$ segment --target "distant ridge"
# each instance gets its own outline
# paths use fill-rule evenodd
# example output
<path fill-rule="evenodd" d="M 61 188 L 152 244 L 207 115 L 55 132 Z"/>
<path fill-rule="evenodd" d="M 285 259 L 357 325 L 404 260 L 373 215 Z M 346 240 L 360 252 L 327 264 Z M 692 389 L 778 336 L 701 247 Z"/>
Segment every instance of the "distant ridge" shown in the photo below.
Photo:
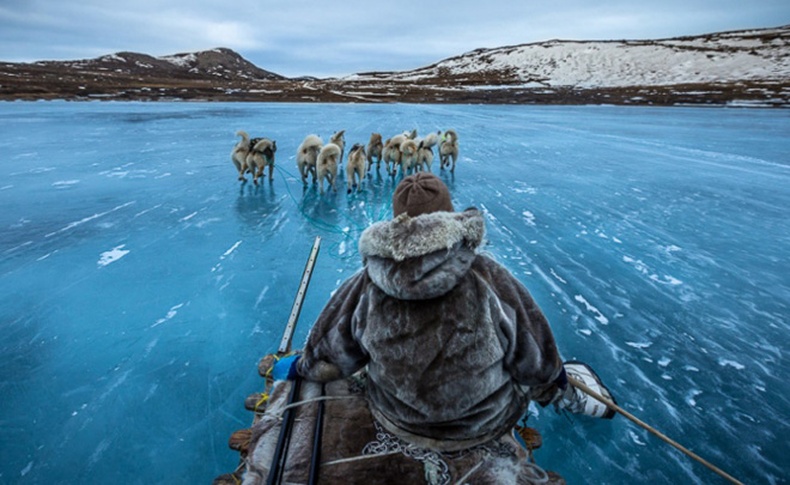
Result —
<path fill-rule="evenodd" d="M 68 99 L 251 101 L 330 102 L 490 103 L 505 104 L 599 104 L 710 105 L 790 107 L 790 24 L 782 27 L 723 32 L 654 40 L 571 41 L 557 40 L 474 50 L 415 70 L 391 72 L 363 72 L 339 78 L 288 78 L 255 66 L 231 49 L 223 48 L 158 57 L 123 51 L 88 60 L 0 63 L 0 100 Z"/>
<path fill-rule="evenodd" d="M 217 48 L 193 53 L 181 53 L 167 56 L 155 57 L 145 54 L 130 52 L 120 52 L 99 57 L 94 59 L 71 61 L 44 61 L 33 63 L 37 66 L 101 72 L 110 72 L 132 76 L 153 77 L 173 76 L 188 79 L 197 79 L 209 76 L 230 80 L 282 80 L 286 77 L 259 68 L 231 49 Z"/>

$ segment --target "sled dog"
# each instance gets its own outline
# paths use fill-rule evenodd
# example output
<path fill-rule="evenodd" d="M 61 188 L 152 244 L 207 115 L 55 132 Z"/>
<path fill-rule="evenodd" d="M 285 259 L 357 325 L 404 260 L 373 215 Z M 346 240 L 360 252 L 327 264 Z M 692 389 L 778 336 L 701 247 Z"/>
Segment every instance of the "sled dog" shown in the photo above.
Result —
<path fill-rule="evenodd" d="M 450 171 L 454 173 L 459 151 L 458 148 L 458 138 L 456 132 L 451 129 L 445 131 L 439 150 L 440 160 L 440 168 L 450 167 Z"/>
<path fill-rule="evenodd" d="M 412 139 L 407 139 L 400 145 L 401 159 L 401 174 L 406 175 L 412 173 L 412 171 L 416 171 L 418 152 L 418 144 Z"/>
<path fill-rule="evenodd" d="M 261 138 L 252 140 L 253 145 L 246 158 L 247 169 L 253 173 L 253 181 L 256 186 L 259 180 L 264 174 L 265 167 L 269 166 L 269 181 L 273 181 L 273 173 L 275 165 L 275 153 L 277 149 L 276 142 L 267 138 Z"/>
<path fill-rule="evenodd" d="M 316 172 L 316 164 L 319 153 L 323 145 L 323 141 L 316 135 L 312 134 L 306 136 L 298 148 L 296 158 L 296 163 L 303 185 L 307 187 L 307 178 L 308 174 L 312 175 L 312 182 L 315 183 L 317 179 Z"/>
<path fill-rule="evenodd" d="M 381 134 L 375 132 L 371 134 L 367 147 L 367 171 L 369 172 L 375 159 L 378 172 L 382 159 L 382 150 L 383 146 Z"/>
<path fill-rule="evenodd" d="M 347 192 L 349 194 L 354 190 L 359 190 L 366 173 L 366 155 L 364 145 L 357 143 L 350 150 L 347 160 L 346 170 Z"/>
<path fill-rule="evenodd" d="M 400 147 L 403 142 L 407 139 L 405 135 L 399 134 L 385 141 L 382 151 L 383 160 L 386 165 L 388 174 L 393 176 L 397 173 L 397 169 L 401 162 L 401 156 Z"/>
<path fill-rule="evenodd" d="M 251 148 L 249 135 L 245 131 L 239 130 L 235 133 L 242 138 L 234 147 L 231 153 L 231 159 L 238 173 L 238 180 L 246 182 L 245 174 L 248 170 L 246 160 Z"/>
<path fill-rule="evenodd" d="M 338 171 L 338 163 L 341 153 L 340 147 L 333 143 L 328 143 L 321 148 L 316 163 L 316 170 L 320 193 L 324 194 L 324 179 L 328 182 L 333 191 L 337 191 L 336 182 Z"/>
<path fill-rule="evenodd" d="M 339 167 L 342 163 L 343 155 L 344 154 L 345 140 L 344 136 L 345 130 L 341 130 L 336 132 L 330 137 L 329 142 L 337 145 L 340 149 L 340 155 L 337 161 Z"/>
<path fill-rule="evenodd" d="M 437 145 L 440 141 L 441 131 L 437 131 L 436 133 L 430 133 L 420 140 L 415 140 L 425 148 L 431 148 Z"/>
<path fill-rule="evenodd" d="M 430 172 L 434 157 L 433 151 L 430 147 L 420 146 L 418 150 L 417 161 L 417 170 Z"/>

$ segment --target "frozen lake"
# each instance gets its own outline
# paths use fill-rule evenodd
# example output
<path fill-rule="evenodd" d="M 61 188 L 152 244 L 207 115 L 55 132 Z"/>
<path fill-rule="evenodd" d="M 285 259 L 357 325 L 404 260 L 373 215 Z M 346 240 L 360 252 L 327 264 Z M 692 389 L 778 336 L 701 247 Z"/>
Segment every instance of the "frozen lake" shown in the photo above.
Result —
<path fill-rule="evenodd" d="M 243 399 L 264 386 L 256 367 L 260 357 L 276 350 L 314 237 L 322 236 L 322 247 L 294 341 L 298 347 L 330 293 L 361 265 L 355 241 L 368 224 L 390 217 L 393 181 L 383 173 L 369 178 L 360 194 L 304 192 L 295 167 L 295 150 L 305 135 L 346 130 L 347 145 L 366 141 L 373 130 L 387 137 L 415 127 L 421 134 L 451 128 L 459 132 L 461 156 L 454 176 L 443 172 L 458 210 L 474 205 L 486 212 L 488 249 L 528 287 L 550 320 L 563 358 L 587 361 L 598 371 L 622 407 L 746 483 L 788 483 L 790 293 L 790 112 L 783 110 L 689 108 L 169 103 L 0 103 L 0 448 L 0 483 L 205 483 L 235 468 L 239 456 L 226 446 L 231 433 L 252 423 Z M 545 445 L 535 454 L 539 464 L 563 475 L 571 483 L 724 483 L 721 478 L 619 415 L 613 421 L 594 421 L 538 409 L 528 422 L 542 433 Z M 239 185 L 229 157 L 238 129 L 277 140 L 277 168 L 273 183 Z"/>

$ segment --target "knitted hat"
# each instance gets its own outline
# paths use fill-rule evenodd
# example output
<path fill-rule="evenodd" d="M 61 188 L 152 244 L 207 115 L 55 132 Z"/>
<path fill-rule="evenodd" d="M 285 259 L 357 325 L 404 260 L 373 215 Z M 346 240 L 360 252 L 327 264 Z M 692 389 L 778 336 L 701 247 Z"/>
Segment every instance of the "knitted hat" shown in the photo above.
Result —
<path fill-rule="evenodd" d="M 404 178 L 397 187 L 393 195 L 393 215 L 396 217 L 405 212 L 412 217 L 428 213 L 440 211 L 454 211 L 449 191 L 446 185 L 436 176 L 429 172 L 418 172 L 418 173 Z"/>

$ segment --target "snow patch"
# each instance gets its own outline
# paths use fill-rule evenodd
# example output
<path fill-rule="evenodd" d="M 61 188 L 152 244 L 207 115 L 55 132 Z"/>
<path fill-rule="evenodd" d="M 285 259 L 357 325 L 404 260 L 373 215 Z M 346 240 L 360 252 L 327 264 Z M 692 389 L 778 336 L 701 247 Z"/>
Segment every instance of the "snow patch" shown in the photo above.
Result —
<path fill-rule="evenodd" d="M 178 67 L 184 68 L 189 67 L 195 62 L 196 62 L 197 58 L 195 54 L 187 54 L 189 55 L 177 56 L 167 56 L 159 57 L 159 59 L 166 61 Z"/>
<path fill-rule="evenodd" d="M 528 187 L 526 188 L 515 188 L 514 187 L 513 192 L 520 194 L 526 194 L 533 195 L 537 193 L 536 189 L 532 187 Z"/>
<path fill-rule="evenodd" d="M 583 296 L 579 295 L 575 295 L 574 299 L 578 302 L 586 306 L 586 310 L 596 315 L 594 318 L 602 324 L 607 325 L 609 321 L 600 311 L 589 303 Z"/>
<path fill-rule="evenodd" d="M 117 261 L 126 255 L 131 251 L 124 249 L 125 245 L 120 245 L 108 251 L 103 252 L 100 257 L 97 263 L 99 267 L 103 267 Z"/>
<path fill-rule="evenodd" d="M 530 226 L 536 226 L 534 214 L 529 211 L 524 211 L 523 210 L 522 215 L 524 218 L 526 224 Z"/>
<path fill-rule="evenodd" d="M 668 274 L 661 276 L 651 271 L 649 267 L 642 261 L 628 256 L 623 256 L 622 260 L 627 263 L 631 264 L 640 274 L 647 276 L 650 280 L 660 284 L 663 284 L 673 286 L 677 286 L 683 284 L 682 281 Z"/>
<path fill-rule="evenodd" d="M 230 248 L 224 252 L 220 259 L 224 259 L 231 254 L 239 247 L 242 242 L 243 241 L 239 240 Z"/>
<path fill-rule="evenodd" d="M 719 359 L 718 362 L 720 366 L 727 367 L 727 366 L 735 368 L 737 370 L 741 370 L 746 369 L 744 365 L 732 360 L 726 359 Z"/>
<path fill-rule="evenodd" d="M 562 278 L 555 272 L 553 268 L 550 268 L 550 272 L 554 278 L 564 284 L 567 284 L 567 281 Z"/>
<path fill-rule="evenodd" d="M 703 393 L 702 392 L 702 391 L 694 389 L 690 391 L 686 397 L 686 401 L 690 406 L 695 407 L 696 407 L 696 397 Z"/>
<path fill-rule="evenodd" d="M 640 343 L 636 342 L 626 342 L 626 346 L 627 345 L 631 347 L 639 349 L 643 349 L 651 347 L 654 344 L 651 342 L 644 342 Z"/>
<path fill-rule="evenodd" d="M 629 436 L 633 442 L 634 443 L 641 446 L 647 446 L 647 445 L 644 441 L 640 440 L 638 435 L 632 431 L 630 429 L 628 432 Z"/>
<path fill-rule="evenodd" d="M 77 179 L 73 180 L 69 180 L 57 181 L 53 183 L 52 184 L 53 187 L 60 189 L 69 187 L 77 184 L 81 181 Z"/>
<path fill-rule="evenodd" d="M 661 284 L 665 284 L 673 286 L 681 285 L 682 281 L 678 279 L 666 274 L 661 277 L 655 274 L 651 274 L 649 278 L 653 281 Z"/>
<path fill-rule="evenodd" d="M 166 322 L 173 318 L 177 315 L 177 311 L 184 306 L 184 303 L 180 303 L 170 308 L 165 317 L 158 319 L 155 323 L 150 326 L 153 328 Z"/>
<path fill-rule="evenodd" d="M 194 212 L 186 216 L 179 220 L 179 222 L 183 222 L 189 220 L 198 214 L 198 212 Z"/>

